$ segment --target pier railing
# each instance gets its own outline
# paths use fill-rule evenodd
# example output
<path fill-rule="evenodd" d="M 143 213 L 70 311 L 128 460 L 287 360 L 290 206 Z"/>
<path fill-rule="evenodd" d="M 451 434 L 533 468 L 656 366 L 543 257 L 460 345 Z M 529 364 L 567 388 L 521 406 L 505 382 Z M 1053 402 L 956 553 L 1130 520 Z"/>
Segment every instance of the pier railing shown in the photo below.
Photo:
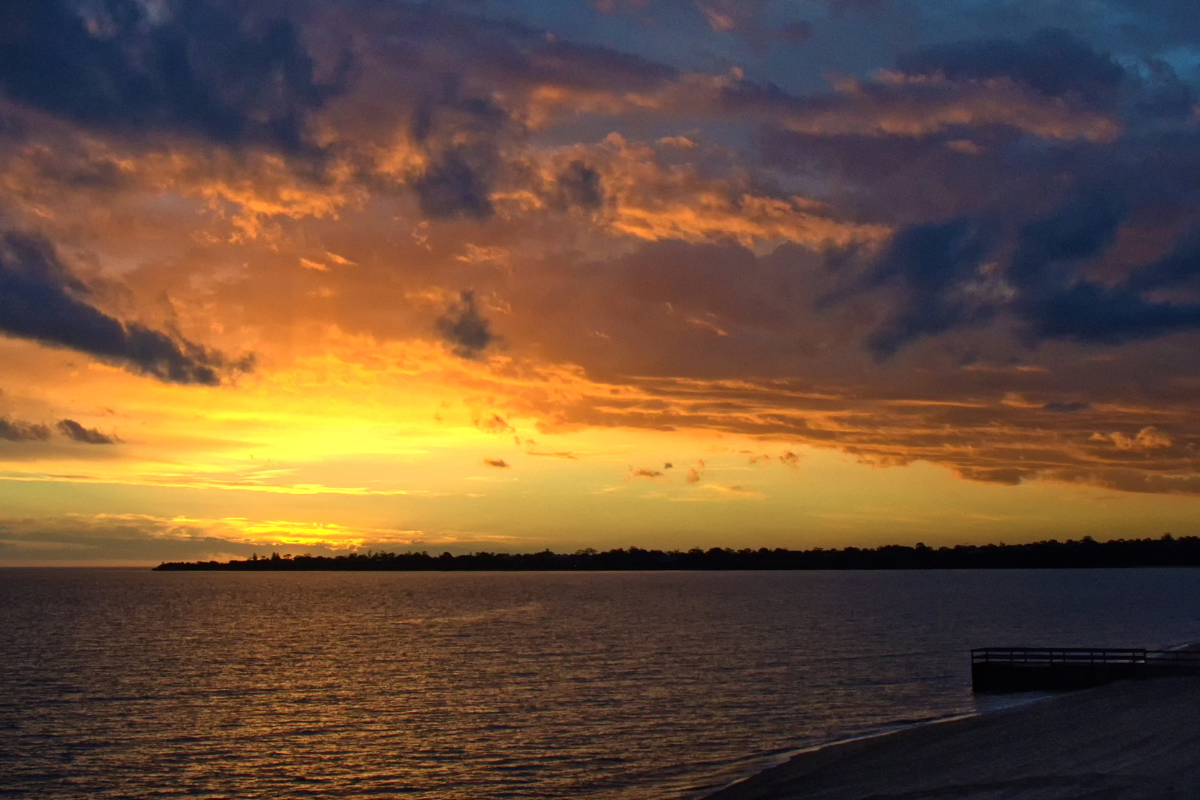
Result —
<path fill-rule="evenodd" d="M 1188 665 L 1200 666 L 1200 652 L 1194 651 L 1164 651 L 1154 650 L 1152 651 L 1146 651 L 1149 661 L 1156 663 Z"/>
<path fill-rule="evenodd" d="M 1061 648 L 992 647 L 971 650 L 973 685 L 976 691 L 1003 692 L 1076 689 L 1099 685 L 1115 680 L 1190 675 L 1200 675 L 1200 652 L 1151 650 L 1136 648 Z"/>
<path fill-rule="evenodd" d="M 1200 652 L 1151 650 L 1137 648 L 1131 649 L 1103 648 L 980 648 L 971 650 L 972 663 L 1038 664 L 1139 664 L 1156 663 L 1200 666 Z"/>

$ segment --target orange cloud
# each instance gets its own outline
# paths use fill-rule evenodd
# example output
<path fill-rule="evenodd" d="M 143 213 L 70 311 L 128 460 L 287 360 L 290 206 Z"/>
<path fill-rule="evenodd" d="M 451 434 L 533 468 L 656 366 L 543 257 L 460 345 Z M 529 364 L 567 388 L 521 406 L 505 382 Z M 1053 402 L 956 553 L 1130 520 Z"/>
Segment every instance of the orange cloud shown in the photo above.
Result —
<path fill-rule="evenodd" d="M 984 128 L 1000 124 L 1044 138 L 1110 143 L 1122 134 L 1122 124 L 1111 117 L 1060 99 L 1042 96 L 1006 79 L 978 81 L 951 81 L 939 76 L 908 76 L 900 72 L 880 72 L 872 82 L 840 78 L 835 84 L 839 95 L 827 101 L 810 103 L 782 116 L 782 129 L 817 136 L 894 136 L 925 137 L 954 128 Z"/>
<path fill-rule="evenodd" d="M 655 479 L 663 477 L 664 473 L 662 471 L 645 468 L 639 468 L 637 469 L 631 469 L 629 473 L 630 477 L 635 478 L 640 478 Z"/>

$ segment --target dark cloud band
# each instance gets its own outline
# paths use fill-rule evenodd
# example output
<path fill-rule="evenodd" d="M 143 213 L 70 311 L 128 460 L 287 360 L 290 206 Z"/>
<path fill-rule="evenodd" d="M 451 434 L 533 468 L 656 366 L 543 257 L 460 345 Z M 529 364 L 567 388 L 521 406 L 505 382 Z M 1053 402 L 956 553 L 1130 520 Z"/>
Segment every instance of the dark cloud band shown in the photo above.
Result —
<path fill-rule="evenodd" d="M 230 360 L 223 354 L 179 337 L 172 337 L 137 323 L 125 323 L 106 314 L 87 302 L 89 291 L 59 260 L 52 244 L 41 238 L 11 232 L 0 236 L 0 333 L 72 349 L 166 382 L 184 384 L 219 385 L 224 376 L 252 370 L 253 359 Z"/>
<path fill-rule="evenodd" d="M 0 439 L 14 442 L 45 441 L 50 438 L 50 430 L 46 425 L 29 423 L 0 416 Z"/>
<path fill-rule="evenodd" d="M 452 306 L 436 323 L 437 329 L 442 336 L 451 346 L 455 354 L 463 358 L 477 358 L 495 339 L 488 320 L 481 315 L 477 308 L 473 292 L 463 291 L 460 297 L 460 301 Z"/>
<path fill-rule="evenodd" d="M 86 14 L 64 0 L 8 0 L 0 10 L 0 89 L 9 99 L 94 128 L 135 132 L 162 130 L 198 135 L 226 145 L 261 144 L 296 153 L 307 148 L 307 115 L 338 90 L 348 62 L 333 85 L 321 85 L 314 80 L 315 66 L 291 22 L 279 20 L 253 28 L 217 3 L 183 0 L 162 4 L 154 16 L 135 0 L 106 0 L 88 5 Z"/>
<path fill-rule="evenodd" d="M 56 427 L 61 434 L 74 441 L 86 444 L 103 445 L 109 445 L 117 443 L 117 438 L 104 434 L 95 428 L 87 428 L 74 420 L 64 419 L 59 422 Z"/>

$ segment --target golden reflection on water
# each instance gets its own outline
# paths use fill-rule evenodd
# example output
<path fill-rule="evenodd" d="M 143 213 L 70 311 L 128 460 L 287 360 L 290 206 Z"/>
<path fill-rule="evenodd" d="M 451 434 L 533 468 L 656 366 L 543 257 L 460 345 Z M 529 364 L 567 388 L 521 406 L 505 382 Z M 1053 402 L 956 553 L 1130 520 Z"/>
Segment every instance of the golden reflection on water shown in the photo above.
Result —
<path fill-rule="evenodd" d="M 778 753 L 902 720 L 970 712 L 968 648 L 998 642 L 1162 645 L 1200 637 L 1200 591 L 1186 571 L 1035 572 L 939 573 L 279 574 L 161 573 L 116 570 L 0 570 L 0 769 L 7 792 L 37 798 L 119 797 L 362 798 L 396 795 L 431 800 L 482 798 L 682 798 L 722 784 Z"/>

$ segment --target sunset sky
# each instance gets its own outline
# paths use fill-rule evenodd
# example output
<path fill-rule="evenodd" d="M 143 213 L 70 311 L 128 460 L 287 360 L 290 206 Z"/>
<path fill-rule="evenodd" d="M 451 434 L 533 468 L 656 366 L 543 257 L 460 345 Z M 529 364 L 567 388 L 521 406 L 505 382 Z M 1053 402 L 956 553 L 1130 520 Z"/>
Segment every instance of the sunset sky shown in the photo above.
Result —
<path fill-rule="evenodd" d="M 552 550 L 622 547 L 827 547 L 1197 535 L 1200 521 L 1200 4 L 1180 0 L 329 0 L 7 0 L 0 12 L 0 564 L 142 564 L 269 552 Z"/>

